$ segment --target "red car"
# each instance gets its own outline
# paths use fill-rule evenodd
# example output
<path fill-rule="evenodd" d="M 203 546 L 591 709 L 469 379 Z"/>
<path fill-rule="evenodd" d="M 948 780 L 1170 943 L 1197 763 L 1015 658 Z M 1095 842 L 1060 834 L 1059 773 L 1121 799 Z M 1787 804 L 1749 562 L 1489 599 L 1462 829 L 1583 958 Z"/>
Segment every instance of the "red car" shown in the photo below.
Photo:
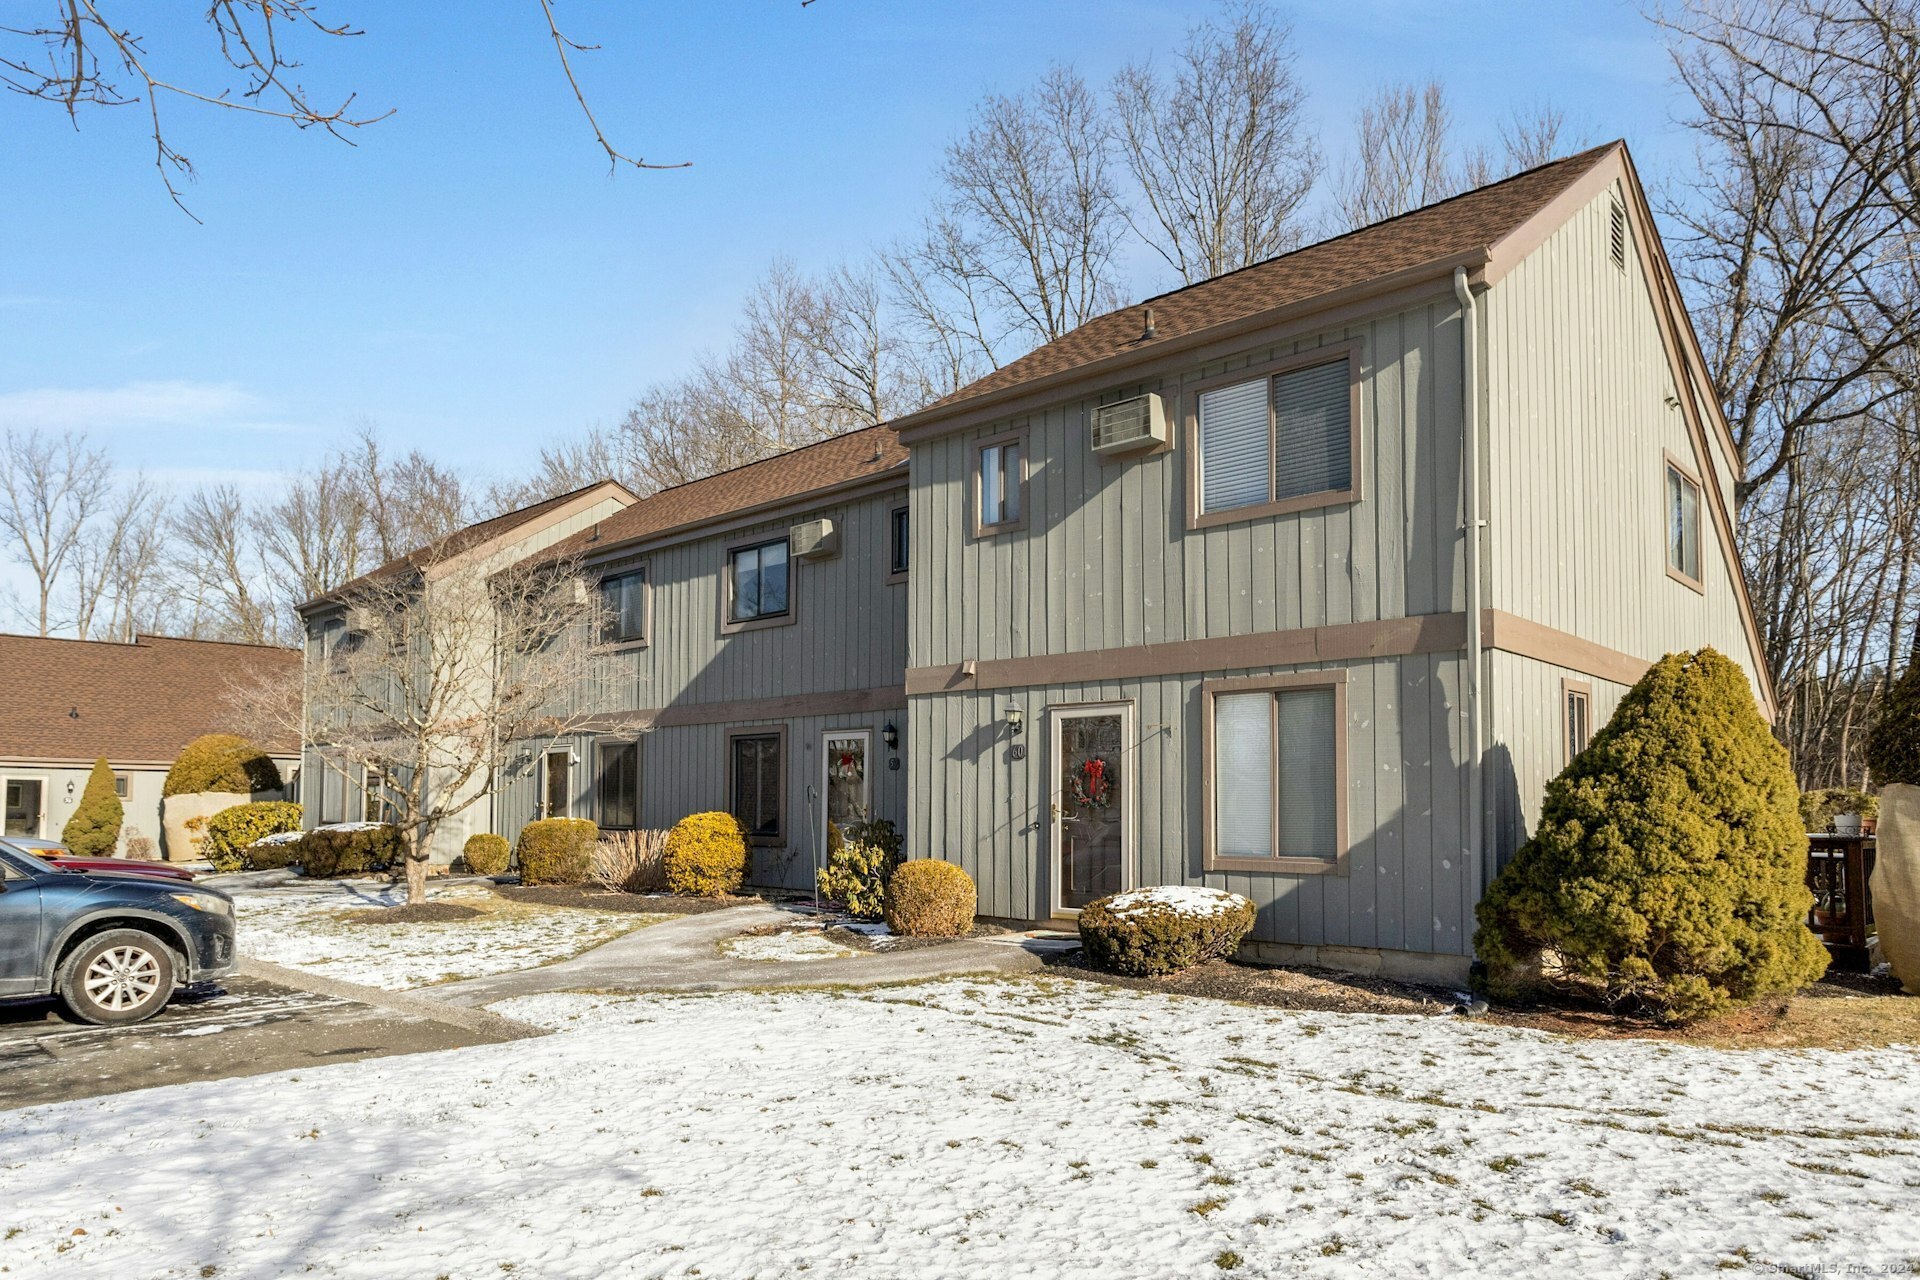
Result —
<path fill-rule="evenodd" d="M 43 860 L 62 870 L 90 873 L 105 872 L 134 874 L 183 881 L 193 881 L 195 875 L 188 870 L 162 863 L 130 859 L 77 857 L 69 855 L 62 844 L 37 838 L 6 837 L 4 842 L 15 850 Z"/>

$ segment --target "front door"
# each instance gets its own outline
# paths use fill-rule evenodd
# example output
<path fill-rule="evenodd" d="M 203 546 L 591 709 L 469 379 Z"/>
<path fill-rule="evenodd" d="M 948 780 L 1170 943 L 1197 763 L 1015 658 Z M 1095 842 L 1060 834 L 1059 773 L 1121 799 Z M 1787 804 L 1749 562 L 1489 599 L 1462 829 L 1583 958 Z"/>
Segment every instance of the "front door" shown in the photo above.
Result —
<path fill-rule="evenodd" d="M 1054 909 L 1073 912 L 1129 885 L 1131 855 L 1131 709 L 1127 705 L 1053 709 L 1052 753 L 1054 773 Z"/>
<path fill-rule="evenodd" d="M 4 835 L 35 838 L 40 837 L 43 808 L 44 782 L 38 779 L 9 778 L 5 781 L 4 802 Z"/>
<path fill-rule="evenodd" d="M 541 812 L 541 816 L 547 818 L 560 818 L 569 816 L 571 807 L 570 756 L 564 752 L 551 752 L 546 755 Z"/>
<path fill-rule="evenodd" d="M 866 730 L 835 730 L 824 734 L 822 754 L 824 809 L 820 849 L 831 851 L 833 843 L 828 830 L 844 835 L 849 824 L 866 820 L 871 804 L 871 785 L 869 773 L 870 732 Z"/>

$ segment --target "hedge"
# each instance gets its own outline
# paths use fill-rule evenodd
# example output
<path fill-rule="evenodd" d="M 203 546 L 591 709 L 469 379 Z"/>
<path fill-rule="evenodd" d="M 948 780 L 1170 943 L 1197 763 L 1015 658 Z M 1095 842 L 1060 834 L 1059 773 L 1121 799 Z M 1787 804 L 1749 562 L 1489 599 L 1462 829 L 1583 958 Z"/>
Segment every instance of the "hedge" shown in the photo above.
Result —
<path fill-rule="evenodd" d="M 306 876 L 322 878 L 363 874 L 400 864 L 405 854 L 404 840 L 398 826 L 381 823 L 348 823 L 316 828 L 303 837 L 298 848 L 298 857 Z"/>
<path fill-rule="evenodd" d="M 512 855 L 512 847 L 504 837 L 494 833 L 476 833 L 468 838 L 463 847 L 463 857 L 468 873 L 484 876 L 496 876 L 504 874 L 509 867 Z"/>
<path fill-rule="evenodd" d="M 586 883 L 592 876 L 593 857 L 599 834 L 596 823 L 585 819 L 551 818 L 529 822 L 522 828 L 515 851 L 521 883 L 525 885 L 553 884 L 578 885 Z"/>
<path fill-rule="evenodd" d="M 1081 910 L 1078 923 L 1085 956 L 1095 967 L 1130 976 L 1152 976 L 1177 972 L 1211 959 L 1230 956 L 1254 926 L 1256 911 L 1250 899 L 1223 890 L 1191 886 L 1162 886 L 1124 892 L 1094 901 Z"/>
<path fill-rule="evenodd" d="M 264 801 L 231 806 L 216 813 L 208 819 L 201 851 L 213 864 L 216 871 L 221 873 L 286 865 L 294 858 L 293 843 L 269 845 L 261 853 L 264 864 L 251 856 L 251 848 L 264 837 L 299 831 L 302 823 L 302 807 L 296 803 L 281 801 Z"/>
<path fill-rule="evenodd" d="M 163 785 L 163 796 L 209 792 L 249 793 L 281 790 L 282 781 L 276 765 L 259 747 L 242 737 L 226 734 L 210 734 L 194 739 L 182 750 L 169 770 Z"/>
<path fill-rule="evenodd" d="M 728 813 L 708 812 L 686 816 L 670 831 L 662 859 L 667 889 L 674 894 L 721 898 L 736 893 L 745 882 L 749 857 L 745 832 L 738 820 Z"/>
<path fill-rule="evenodd" d="M 977 901 L 976 887 L 967 873 L 955 864 L 935 859 L 917 859 L 902 863 L 888 880 L 884 895 L 884 919 L 890 930 L 899 936 L 961 937 L 972 929 Z"/>

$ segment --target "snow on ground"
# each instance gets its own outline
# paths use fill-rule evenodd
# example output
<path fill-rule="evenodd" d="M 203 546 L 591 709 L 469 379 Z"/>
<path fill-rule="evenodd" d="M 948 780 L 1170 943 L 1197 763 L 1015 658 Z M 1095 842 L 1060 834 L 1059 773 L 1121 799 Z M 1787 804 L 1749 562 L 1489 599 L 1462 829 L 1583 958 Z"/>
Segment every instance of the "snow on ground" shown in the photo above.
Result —
<path fill-rule="evenodd" d="M 1514 1276 L 1704 1276 L 1720 1268 L 1902 1268 L 1920 1259 L 1920 1051 L 1716 1051 L 1648 1041 L 1575 1041 L 1466 1021 L 1278 1011 L 1044 979 L 936 983 L 871 991 L 652 997 L 535 996 L 496 1008 L 564 1031 L 535 1040 L 0 1113 L 0 1263 L 11 1277 L 649 1277 L 831 1277 Z"/>
<path fill-rule="evenodd" d="M 815 932 L 790 932 L 732 938 L 721 943 L 719 948 L 721 955 L 738 960 L 778 962 L 830 960 L 857 957 L 864 953 L 834 942 Z"/>
<path fill-rule="evenodd" d="M 248 957 L 393 991 L 530 968 L 578 954 L 633 929 L 670 917 L 563 909 L 509 901 L 476 884 L 428 885 L 428 902 L 472 906 L 486 915 L 448 923 L 364 924 L 342 919 L 342 912 L 403 905 L 406 886 L 371 880 L 296 880 L 285 884 L 234 887 L 239 950 Z"/>

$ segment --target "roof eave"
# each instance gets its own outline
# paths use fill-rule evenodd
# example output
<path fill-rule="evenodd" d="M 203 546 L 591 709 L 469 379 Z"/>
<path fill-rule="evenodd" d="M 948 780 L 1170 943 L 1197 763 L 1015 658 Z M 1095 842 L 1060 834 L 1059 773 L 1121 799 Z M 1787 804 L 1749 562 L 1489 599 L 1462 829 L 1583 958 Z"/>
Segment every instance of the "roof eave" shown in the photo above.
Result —
<path fill-rule="evenodd" d="M 1241 317 L 1023 381 L 960 401 L 917 411 L 894 421 L 901 443 L 909 447 L 990 415 L 996 408 L 1050 391 L 1122 372 L 1148 358 L 1159 359 L 1209 346 L 1242 334 L 1256 332 L 1449 275 L 1460 266 L 1477 273 L 1492 260 L 1491 249 L 1483 246 L 1441 257 Z"/>

